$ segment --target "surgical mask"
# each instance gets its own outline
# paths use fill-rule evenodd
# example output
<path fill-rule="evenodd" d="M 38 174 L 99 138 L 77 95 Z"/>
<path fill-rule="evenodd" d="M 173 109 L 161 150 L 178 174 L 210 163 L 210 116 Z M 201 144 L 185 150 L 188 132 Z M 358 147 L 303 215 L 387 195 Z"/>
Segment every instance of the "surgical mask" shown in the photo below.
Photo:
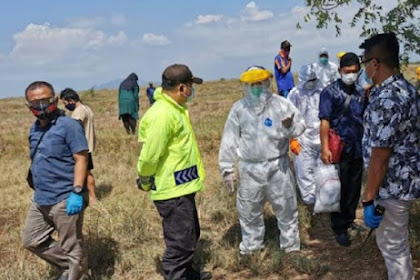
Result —
<path fill-rule="evenodd" d="M 368 77 L 367 73 L 365 69 L 366 68 L 362 69 L 361 75 L 364 81 L 369 85 L 374 85 L 374 83 L 371 77 Z"/>
<path fill-rule="evenodd" d="M 341 78 L 343 82 L 347 85 L 352 85 L 356 82 L 357 78 L 357 73 L 348 73 L 346 74 L 341 74 Z"/>
<path fill-rule="evenodd" d="M 319 60 L 320 63 L 324 65 L 327 65 L 328 61 L 329 61 L 327 57 L 320 57 Z"/>
<path fill-rule="evenodd" d="M 251 85 L 250 90 L 251 97 L 259 98 L 263 90 L 263 87 L 261 86 L 252 86 Z"/>
<path fill-rule="evenodd" d="M 74 111 L 76 106 L 75 106 L 74 102 L 73 104 L 69 104 L 65 105 L 66 109 L 68 109 L 70 111 Z"/>
<path fill-rule="evenodd" d="M 304 88 L 308 90 L 312 90 L 315 86 L 315 81 L 310 80 L 306 82 L 305 81 Z"/>
<path fill-rule="evenodd" d="M 195 95 L 195 89 L 192 87 L 187 87 L 190 89 L 191 93 L 189 96 L 185 95 L 182 91 L 182 95 L 187 98 L 187 102 L 190 102 L 194 99 Z"/>
<path fill-rule="evenodd" d="M 376 69 L 374 72 L 371 77 L 368 77 L 367 73 L 366 68 L 371 62 L 371 61 L 362 69 L 362 73 L 361 74 L 366 83 L 370 85 L 374 85 L 374 83 L 372 79 L 372 78 L 376 72 Z"/>

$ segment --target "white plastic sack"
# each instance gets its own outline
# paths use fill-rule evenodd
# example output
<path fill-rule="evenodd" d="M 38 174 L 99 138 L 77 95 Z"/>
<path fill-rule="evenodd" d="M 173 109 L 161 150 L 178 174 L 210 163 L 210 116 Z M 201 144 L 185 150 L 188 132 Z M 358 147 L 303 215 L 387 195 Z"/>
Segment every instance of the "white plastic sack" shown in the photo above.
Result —
<path fill-rule="evenodd" d="M 316 195 L 316 199 L 314 209 L 314 214 L 318 213 L 327 212 L 340 212 L 340 203 L 341 187 L 339 175 L 339 168 L 338 164 L 323 164 L 321 161 L 317 166 L 315 173 Z"/>

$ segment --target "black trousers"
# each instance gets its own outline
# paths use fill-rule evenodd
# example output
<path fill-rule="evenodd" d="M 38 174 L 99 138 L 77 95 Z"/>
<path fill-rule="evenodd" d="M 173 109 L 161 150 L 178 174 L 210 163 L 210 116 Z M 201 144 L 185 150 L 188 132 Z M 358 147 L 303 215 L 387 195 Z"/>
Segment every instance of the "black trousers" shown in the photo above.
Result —
<path fill-rule="evenodd" d="M 200 228 L 195 201 L 195 194 L 192 194 L 168 200 L 154 202 L 160 215 L 163 219 L 162 223 L 163 227 L 163 231 L 166 248 L 162 262 L 162 266 L 165 280 L 175 280 L 182 279 L 184 280 L 197 279 L 191 266 L 193 256 L 200 234 Z"/>
<path fill-rule="evenodd" d="M 356 211 L 360 196 L 361 189 L 362 173 L 363 163 L 362 159 L 354 159 L 353 155 L 343 153 L 340 160 L 340 175 L 341 189 L 340 212 L 335 212 L 331 213 L 331 225 L 333 230 L 336 234 L 345 233 L 353 222 L 355 218 Z"/>
<path fill-rule="evenodd" d="M 125 128 L 128 134 L 130 134 L 130 127 L 131 129 L 131 133 L 134 134 L 135 134 L 136 125 L 137 121 L 129 114 L 125 114 L 121 115 L 122 120 Z"/>

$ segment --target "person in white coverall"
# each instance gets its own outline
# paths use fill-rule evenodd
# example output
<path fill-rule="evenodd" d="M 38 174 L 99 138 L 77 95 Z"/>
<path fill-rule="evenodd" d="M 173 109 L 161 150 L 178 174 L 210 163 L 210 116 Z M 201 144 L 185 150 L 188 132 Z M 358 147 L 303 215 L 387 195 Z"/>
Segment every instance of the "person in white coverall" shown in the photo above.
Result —
<path fill-rule="evenodd" d="M 287 252 L 300 250 L 300 243 L 298 225 L 298 217 L 296 193 L 293 176 L 289 167 L 288 151 L 289 147 L 289 139 L 297 137 L 303 133 L 305 129 L 304 121 L 296 107 L 288 100 L 270 92 L 270 87 L 272 75 L 270 71 L 258 66 L 252 66 L 239 77 L 244 86 L 245 96 L 233 105 L 226 122 L 219 152 L 219 164 L 225 187 L 233 193 L 235 177 L 234 166 L 239 159 L 239 186 L 237 194 L 237 209 L 241 227 L 242 239 L 239 248 L 241 254 L 248 254 L 264 248 L 263 242 L 265 231 L 263 215 L 263 207 L 267 198 L 276 216 L 280 233 L 280 247 Z"/>
<path fill-rule="evenodd" d="M 317 62 L 313 63 L 313 66 L 316 73 L 317 78 L 322 82 L 323 86 L 324 87 L 328 85 L 337 80 L 340 76 L 337 65 L 329 60 L 329 56 L 328 51 L 324 48 L 322 48 L 319 53 L 319 57 Z"/>
<path fill-rule="evenodd" d="M 296 106 L 303 116 L 306 126 L 305 132 L 296 139 L 290 141 L 298 141 L 300 151 L 295 151 L 292 149 L 297 182 L 303 202 L 306 204 L 311 205 L 315 203 L 315 169 L 320 158 L 320 152 L 321 152 L 319 131 L 320 127 L 320 121 L 318 116 L 319 112 L 319 104 L 320 94 L 323 88 L 322 82 L 317 77 L 313 65 L 302 66 L 299 75 L 299 82 L 298 86 L 294 87 L 288 95 L 288 99 Z"/>

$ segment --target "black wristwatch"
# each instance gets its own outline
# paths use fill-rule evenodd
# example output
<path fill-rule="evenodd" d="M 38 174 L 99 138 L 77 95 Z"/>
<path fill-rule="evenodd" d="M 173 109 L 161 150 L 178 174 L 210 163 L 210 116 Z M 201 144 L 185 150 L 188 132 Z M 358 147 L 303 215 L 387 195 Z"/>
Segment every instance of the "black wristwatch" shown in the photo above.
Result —
<path fill-rule="evenodd" d="M 374 203 L 374 200 L 364 201 L 362 199 L 362 206 L 365 207 L 371 205 L 375 204 Z"/>
<path fill-rule="evenodd" d="M 83 190 L 83 187 L 78 185 L 73 188 L 73 192 L 77 194 L 81 194 Z"/>

